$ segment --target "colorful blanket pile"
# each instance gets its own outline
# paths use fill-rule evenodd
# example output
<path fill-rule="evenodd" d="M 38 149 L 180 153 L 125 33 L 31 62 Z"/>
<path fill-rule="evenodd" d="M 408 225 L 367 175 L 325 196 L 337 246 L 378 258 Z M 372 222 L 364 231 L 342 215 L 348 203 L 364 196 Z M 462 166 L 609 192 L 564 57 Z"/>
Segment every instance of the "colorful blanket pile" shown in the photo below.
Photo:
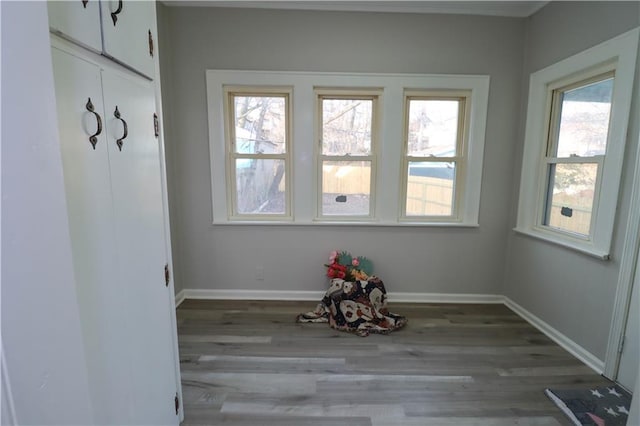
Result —
<path fill-rule="evenodd" d="M 387 297 L 383 282 L 378 277 L 371 277 L 367 280 L 350 282 L 337 278 L 331 279 L 330 286 L 322 300 L 313 311 L 298 315 L 296 322 L 303 323 L 328 322 L 332 328 L 343 331 L 353 332 L 360 336 L 367 336 L 371 333 L 377 333 L 386 334 L 403 327 L 408 322 L 407 318 L 389 312 L 387 308 Z"/>

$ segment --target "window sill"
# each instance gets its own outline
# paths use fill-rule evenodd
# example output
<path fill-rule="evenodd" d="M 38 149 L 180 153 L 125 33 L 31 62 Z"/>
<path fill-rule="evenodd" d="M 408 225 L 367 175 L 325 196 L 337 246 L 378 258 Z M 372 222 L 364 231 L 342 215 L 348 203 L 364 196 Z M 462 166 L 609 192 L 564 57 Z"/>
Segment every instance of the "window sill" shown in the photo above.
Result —
<path fill-rule="evenodd" d="M 594 248 L 591 244 L 575 241 L 552 234 L 548 234 L 537 230 L 525 228 L 515 228 L 512 230 L 518 233 L 524 235 L 551 243 L 588 255 L 601 260 L 610 260 L 610 255 L 608 252 Z"/>
<path fill-rule="evenodd" d="M 370 221 L 277 221 L 259 221 L 253 220 L 237 221 L 214 221 L 212 225 L 230 226 L 242 226 L 246 225 L 251 226 L 317 226 L 321 227 L 330 226 L 345 227 L 343 226 L 358 227 L 411 227 L 440 228 L 479 228 L 479 224 L 475 223 L 443 222 L 392 222 Z"/>

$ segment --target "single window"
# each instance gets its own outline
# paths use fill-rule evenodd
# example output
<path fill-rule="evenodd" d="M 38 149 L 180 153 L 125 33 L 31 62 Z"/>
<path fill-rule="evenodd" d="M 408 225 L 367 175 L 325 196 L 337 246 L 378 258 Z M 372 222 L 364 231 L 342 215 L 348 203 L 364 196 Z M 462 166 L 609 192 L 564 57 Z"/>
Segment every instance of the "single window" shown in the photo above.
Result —
<path fill-rule="evenodd" d="M 549 118 L 549 129 L 543 175 L 545 177 L 543 199 L 543 215 L 541 224 L 554 230 L 570 233 L 581 238 L 590 238 L 592 234 L 594 203 L 599 197 L 602 168 L 608 139 L 614 79 L 613 71 L 587 78 L 583 78 L 558 88 L 550 87 L 548 96 L 551 102 Z"/>
<path fill-rule="evenodd" d="M 405 93 L 405 144 L 405 154 L 403 162 L 403 203 L 402 218 L 406 220 L 451 221 L 459 221 L 464 183 L 464 174 L 466 159 L 466 132 L 468 117 L 467 106 L 470 92 L 440 92 L 436 93 L 409 91 Z"/>
<path fill-rule="evenodd" d="M 635 29 L 531 74 L 529 96 L 516 231 L 604 259 L 608 258 L 613 233 L 629 118 L 639 30 Z"/>
<path fill-rule="evenodd" d="M 317 102 L 319 146 L 319 189 L 318 217 L 325 219 L 353 219 L 373 217 L 374 193 L 372 186 L 375 181 L 377 124 L 378 92 L 354 91 L 344 90 L 336 91 L 316 89 Z"/>
<path fill-rule="evenodd" d="M 291 215 L 288 179 L 290 175 L 289 169 L 290 143 L 290 90 L 255 88 L 225 87 L 226 107 L 225 113 L 229 183 L 228 188 L 230 203 L 230 216 L 236 218 L 273 218 L 280 219 Z"/>

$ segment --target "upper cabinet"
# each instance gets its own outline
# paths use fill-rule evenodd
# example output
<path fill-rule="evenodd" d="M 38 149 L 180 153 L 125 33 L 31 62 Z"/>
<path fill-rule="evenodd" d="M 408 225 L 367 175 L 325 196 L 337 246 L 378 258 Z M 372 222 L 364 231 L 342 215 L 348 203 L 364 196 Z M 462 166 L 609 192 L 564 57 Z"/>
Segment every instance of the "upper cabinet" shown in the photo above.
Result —
<path fill-rule="evenodd" d="M 49 23 L 51 31 L 99 53 L 102 52 L 102 43 L 100 23 L 100 5 L 97 0 L 81 1 L 53 1 L 49 0 L 48 5 Z"/>
<path fill-rule="evenodd" d="M 118 0 L 114 1 L 102 0 L 101 4 L 102 16 L 103 54 L 135 69 L 148 76 L 154 76 L 154 57 L 156 53 L 155 14 L 155 4 L 151 1 L 128 1 Z"/>
<path fill-rule="evenodd" d="M 155 3 L 151 1 L 95 0 L 67 1 L 60 1 L 50 0 L 48 3 L 50 28 L 52 32 L 56 33 L 73 42 L 102 54 L 150 78 L 154 77 L 154 57 L 157 53 L 156 44 Z"/>

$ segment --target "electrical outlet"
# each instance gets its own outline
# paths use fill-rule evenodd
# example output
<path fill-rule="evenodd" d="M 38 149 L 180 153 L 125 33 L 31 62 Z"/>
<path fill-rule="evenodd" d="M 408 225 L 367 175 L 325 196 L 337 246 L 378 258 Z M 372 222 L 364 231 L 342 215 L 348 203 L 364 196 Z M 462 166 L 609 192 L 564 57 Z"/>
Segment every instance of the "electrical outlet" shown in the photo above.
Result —
<path fill-rule="evenodd" d="M 264 280 L 264 267 L 262 266 L 256 266 L 256 280 L 260 281 Z"/>

